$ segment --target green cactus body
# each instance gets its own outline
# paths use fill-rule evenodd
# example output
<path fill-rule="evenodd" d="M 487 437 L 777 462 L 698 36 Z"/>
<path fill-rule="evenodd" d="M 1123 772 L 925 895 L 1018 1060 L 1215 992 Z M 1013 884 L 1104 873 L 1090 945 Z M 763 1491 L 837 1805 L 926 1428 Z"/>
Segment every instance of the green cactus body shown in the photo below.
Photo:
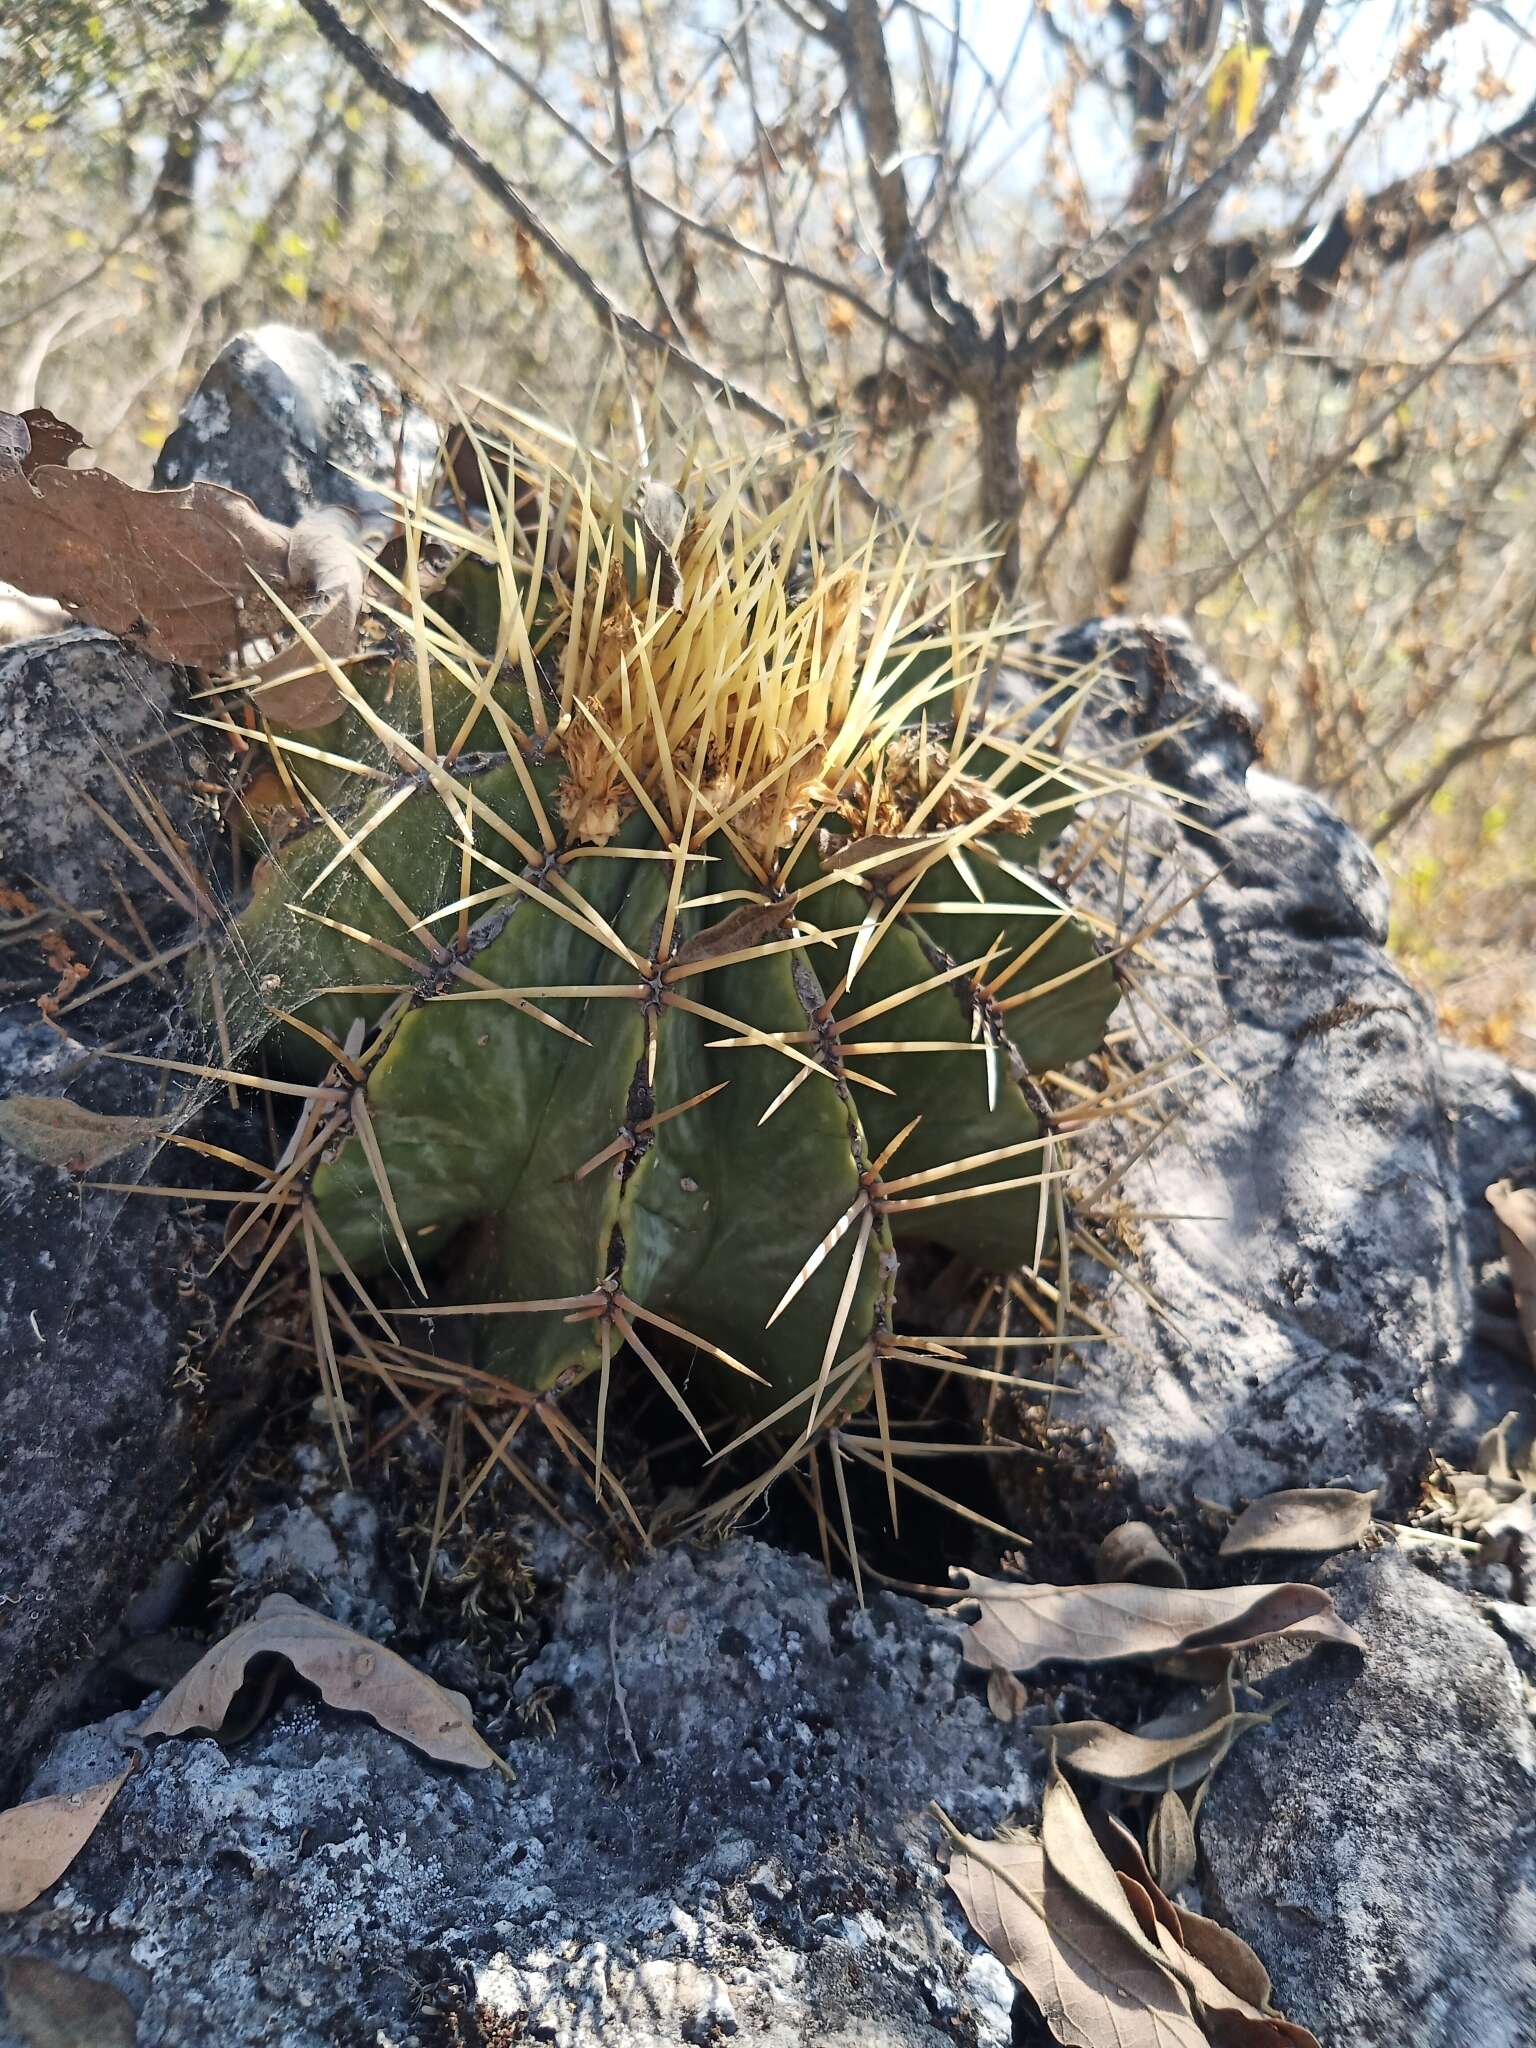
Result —
<path fill-rule="evenodd" d="M 429 722 L 415 716 L 397 752 L 366 717 L 375 779 L 328 791 L 327 817 L 280 850 L 236 928 L 246 1002 L 302 1018 L 320 1037 L 274 1024 L 279 1057 L 298 1074 L 337 1076 L 329 1047 L 363 1048 L 352 1110 L 304 1181 L 326 1264 L 411 1300 L 404 1236 L 429 1292 L 417 1310 L 470 1311 L 473 1362 L 536 1392 L 563 1384 L 638 1339 L 743 1415 L 764 1417 L 826 1381 L 843 1407 L 860 1401 L 892 1327 L 899 1248 L 934 1240 L 992 1272 L 1039 1261 L 1058 1149 L 1032 1077 L 1097 1050 L 1119 989 L 1094 930 L 1037 876 L 1036 859 L 1070 814 L 1060 802 L 1027 830 L 1009 790 L 1070 788 L 1057 767 L 973 748 L 981 773 L 959 774 L 936 731 L 891 753 L 889 630 L 882 667 L 835 579 L 822 573 L 807 627 L 776 566 L 787 546 L 746 548 L 721 525 L 691 529 L 669 566 L 677 603 L 662 617 L 657 574 L 643 603 L 645 545 L 582 504 L 588 571 L 540 606 L 542 707 L 527 697 L 525 601 L 503 574 L 514 630 L 487 617 L 487 568 L 476 563 L 471 593 L 437 606 L 464 629 L 463 651 Z M 765 760 L 796 760 L 786 703 L 821 745 L 796 781 L 751 780 L 742 728 Z M 761 665 L 800 663 L 766 735 L 750 721 L 772 684 L 740 679 L 746 651 Z M 458 734 L 469 714 L 476 755 L 420 757 L 422 724 Z M 719 724 L 701 681 L 729 672 L 736 727 Z M 894 686 L 908 696 L 959 680 L 960 644 L 944 669 Z M 686 737 L 663 762 L 659 736 L 675 707 Z M 473 653 L 494 720 L 463 685 Z M 646 644 L 673 654 L 663 697 Z M 832 647 L 842 682 L 817 696 Z"/>

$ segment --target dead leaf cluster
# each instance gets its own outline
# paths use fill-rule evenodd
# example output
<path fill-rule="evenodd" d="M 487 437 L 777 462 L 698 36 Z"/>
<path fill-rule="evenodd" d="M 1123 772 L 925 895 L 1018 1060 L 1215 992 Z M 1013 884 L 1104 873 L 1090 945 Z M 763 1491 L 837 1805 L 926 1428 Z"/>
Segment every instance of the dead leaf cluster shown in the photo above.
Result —
<path fill-rule="evenodd" d="M 1480 1539 L 1487 1546 L 1536 1531 L 1536 1439 L 1517 1449 L 1511 1445 L 1511 1432 L 1518 1416 L 1512 1411 L 1481 1438 L 1469 1470 L 1459 1470 L 1437 1458 L 1425 1483 L 1423 1506 L 1417 1521 L 1422 1525 Z"/>
<path fill-rule="evenodd" d="M 314 653 L 291 629 L 296 617 L 326 653 L 340 658 L 353 650 L 365 580 L 350 515 L 333 507 L 307 514 L 292 530 L 266 519 L 243 494 L 204 481 L 176 490 L 140 490 L 99 469 L 73 470 L 63 465 L 82 440 L 76 431 L 47 413 L 0 414 L 0 578 L 22 592 L 55 598 L 73 618 L 130 640 L 156 659 L 216 673 L 241 661 L 242 651 L 269 641 L 283 643 L 278 652 L 244 665 L 268 716 L 302 730 L 334 718 L 342 702 L 328 673 L 315 671 Z"/>
<path fill-rule="evenodd" d="M 1275 2011 L 1269 1980 L 1257 1956 L 1240 1939 L 1203 1916 L 1176 1906 L 1155 1880 L 1131 1834 L 1111 1819 L 1096 1833 L 1064 1778 L 1054 1771 L 1045 1791 L 1040 1827 L 986 1841 L 963 1834 L 936 1808 L 951 1849 L 947 1881 L 973 1929 L 1035 2001 L 1055 2040 L 1072 2048 L 1307 2048 L 1319 2048 L 1314 2036 Z"/>
<path fill-rule="evenodd" d="M 210 1648 L 135 1732 L 139 1741 L 220 1730 L 254 1663 L 279 1658 L 312 1685 L 330 1706 L 361 1714 L 440 1762 L 472 1769 L 495 1768 L 510 1776 L 509 1768 L 474 1729 L 471 1705 L 462 1694 L 446 1689 L 388 1649 L 278 1593 L 265 1599 L 253 1619 Z M 30 1904 L 61 1877 L 94 1832 L 133 1768 L 133 1764 L 110 1778 L 75 1792 L 29 1801 L 0 1814 L 0 1912 L 14 1912 Z"/>

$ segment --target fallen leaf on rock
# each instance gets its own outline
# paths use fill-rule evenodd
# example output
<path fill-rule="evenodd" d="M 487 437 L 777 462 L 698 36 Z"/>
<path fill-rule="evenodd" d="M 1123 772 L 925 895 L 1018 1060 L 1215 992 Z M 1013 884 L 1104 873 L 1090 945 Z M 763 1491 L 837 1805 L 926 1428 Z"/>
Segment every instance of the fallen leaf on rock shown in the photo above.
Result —
<path fill-rule="evenodd" d="M 1235 1520 L 1221 1544 L 1219 1555 L 1228 1556 L 1276 1551 L 1323 1554 L 1355 1547 L 1369 1530 L 1377 1490 L 1361 1492 L 1340 1488 L 1312 1488 L 1276 1492 L 1252 1502 Z"/>
<path fill-rule="evenodd" d="M 1199 1590 L 1122 1583 L 1079 1587 L 1012 1583 L 958 1570 L 953 1576 L 967 1589 L 956 1611 L 976 1603 L 980 1615 L 963 1633 L 965 1660 L 983 1668 L 999 1665 L 1020 1674 L 1052 1660 L 1088 1663 L 1166 1658 L 1182 1652 L 1238 1649 L 1274 1636 L 1310 1637 L 1363 1649 L 1360 1639 L 1336 1614 L 1331 1595 L 1319 1587 L 1296 1583 Z"/>
<path fill-rule="evenodd" d="M 28 1906 L 63 1875 L 94 1831 L 129 1774 L 127 1768 L 109 1779 L 75 1792 L 29 1801 L 0 1813 L 0 1912 L 13 1912 Z"/>
<path fill-rule="evenodd" d="M 946 1881 L 975 1932 L 1035 2001 L 1053 2037 L 1068 2048 L 1207 2048 L 1208 2036 L 1195 2016 L 1189 1995 L 1140 1927 L 1116 1875 L 1067 1792 L 1080 1826 L 1074 1827 L 1059 1796 L 1062 1780 L 1048 1786 L 1040 1830 L 988 1841 L 963 1835 L 935 1808 L 952 1847 Z"/>
<path fill-rule="evenodd" d="M 15 1095 L 0 1100 L 0 1138 L 28 1159 L 77 1173 L 91 1170 L 162 1134 L 163 1120 L 151 1117 L 97 1113 L 64 1097 Z"/>
<path fill-rule="evenodd" d="M 1198 1862 L 1192 1815 L 1178 1791 L 1168 1790 L 1159 1799 L 1148 1825 L 1148 1857 L 1158 1885 L 1167 1895 L 1177 1893 L 1193 1880 Z"/>
<path fill-rule="evenodd" d="M 1310 2031 L 1284 2018 L 1274 2008 L 1270 1979 L 1259 1957 L 1239 1936 L 1213 1920 L 1174 1903 L 1153 1876 L 1132 1834 L 1119 1820 L 1107 1818 L 1098 1836 L 1145 1933 L 1180 1976 L 1215 2048 L 1320 2048 Z"/>
<path fill-rule="evenodd" d="M 260 589 L 257 577 L 278 588 L 287 584 L 290 531 L 266 519 L 241 494 L 204 481 L 173 491 L 140 491 L 104 471 L 42 467 L 28 477 L 17 471 L 0 476 L 0 577 L 26 591 L 55 598 L 77 618 L 132 640 L 159 659 L 213 670 L 246 641 L 283 631 L 282 616 Z"/>
<path fill-rule="evenodd" d="M 1155 1717 L 1133 1731 L 1123 1731 L 1103 1721 L 1089 1720 L 1038 1727 L 1032 1732 L 1058 1766 L 1065 1761 L 1075 1770 L 1125 1791 L 1148 1792 L 1192 1786 L 1212 1772 L 1244 1729 L 1270 1721 L 1271 1715 L 1236 1711 L 1229 1671 L 1222 1685 L 1194 1710 Z"/>
<path fill-rule="evenodd" d="M 1536 1366 L 1536 1187 L 1516 1190 L 1506 1178 L 1488 1187 L 1485 1195 L 1497 1218 L 1501 1241 L 1510 1272 L 1521 1327 L 1532 1362 Z"/>
<path fill-rule="evenodd" d="M 406 1740 L 439 1761 L 474 1768 L 494 1767 L 510 1777 L 510 1769 L 474 1729 L 471 1706 L 462 1694 L 445 1689 L 390 1650 L 278 1593 L 265 1599 L 253 1619 L 213 1646 L 136 1731 L 141 1737 L 172 1736 L 195 1730 L 219 1731 L 252 1661 L 267 1654 L 281 1657 L 318 1689 L 329 1706 L 367 1714 L 383 1729 Z"/>
<path fill-rule="evenodd" d="M 29 2048 L 136 2048 L 137 2020 L 130 2002 L 114 1984 L 73 1972 L 40 1957 L 20 1956 L 0 1961 L 0 1976 L 5 1992 L 5 2014 L 13 2033 Z"/>
<path fill-rule="evenodd" d="M 1134 1582 L 1183 1588 L 1187 1581 L 1182 1568 L 1147 1523 L 1129 1520 L 1111 1531 L 1101 1540 L 1095 1559 L 1095 1577 L 1100 1583 Z"/>
<path fill-rule="evenodd" d="M 267 519 L 242 494 L 205 481 L 175 490 L 138 490 L 100 469 L 74 471 L 44 463 L 27 472 L 10 446 L 0 445 L 0 577 L 24 591 L 56 598 L 74 618 L 120 635 L 162 660 L 217 672 L 250 644 L 271 640 L 286 643 L 255 675 L 279 685 L 264 692 L 267 716 L 297 727 L 313 727 L 333 717 L 343 701 L 328 673 L 287 677 L 316 663 L 303 641 L 290 645 L 290 617 L 299 617 L 327 654 L 344 655 L 353 643 L 363 591 L 362 566 L 350 544 L 351 515 L 329 507 L 309 514 L 292 530 Z"/>
<path fill-rule="evenodd" d="M 1000 1667 L 993 1667 L 987 1681 L 987 1703 L 994 1717 L 1002 1723 L 1010 1724 L 1019 1717 L 1028 1704 L 1028 1694 L 1013 1675 Z"/>

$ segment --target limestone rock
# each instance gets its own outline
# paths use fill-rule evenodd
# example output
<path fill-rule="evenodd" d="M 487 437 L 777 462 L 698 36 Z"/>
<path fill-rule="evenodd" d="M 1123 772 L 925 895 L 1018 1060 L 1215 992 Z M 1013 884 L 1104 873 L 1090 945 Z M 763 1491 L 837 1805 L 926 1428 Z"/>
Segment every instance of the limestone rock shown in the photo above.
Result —
<path fill-rule="evenodd" d="M 0 1146 L 0 1678 L 0 1725 L 7 1780 L 27 1751 L 68 1710 L 138 1594 L 198 1513 L 204 1484 L 263 1396 L 267 1378 L 245 1346 L 228 1347 L 206 1381 L 199 1361 L 230 1297 L 204 1280 L 218 1253 L 223 1217 L 156 1199 L 86 1189 L 81 1179 Z M 187 792 L 197 761 L 167 742 L 171 675 L 103 634 L 75 629 L 0 654 L 0 879 L 9 891 L 3 916 L 17 935 L 6 956 L 12 987 L 0 997 L 0 1091 L 59 1096 L 106 1114 L 150 1114 L 166 1107 L 164 1075 L 97 1055 L 105 1042 L 152 1054 L 205 1057 L 205 1033 L 150 979 L 47 1023 L 36 1004 L 59 977 L 40 941 L 53 931 L 100 984 L 126 965 L 93 937 L 92 915 L 145 956 L 121 903 L 125 897 L 157 945 L 181 935 L 186 917 L 123 839 L 165 860 L 107 763 L 151 783 L 172 829 L 196 837 L 197 817 Z M 91 1179 L 143 1179 L 150 1157 L 146 1146 Z M 87 791 L 119 827 L 116 837 L 81 799 Z"/>
<path fill-rule="evenodd" d="M 1258 767 L 1255 717 L 1175 623 L 1142 624 L 1101 621 L 1059 638 L 1055 653 L 1075 662 L 1107 655 L 1114 678 L 1097 724 L 1099 745 L 1154 744 L 1147 768 L 1192 801 L 1183 827 L 1138 807 L 1130 881 L 1151 915 L 1199 889 L 1156 940 L 1176 979 L 1151 976 L 1123 1013 L 1138 1035 L 1140 1059 L 1178 1052 L 1195 1071 L 1169 1100 L 1178 1121 L 1124 1181 L 1128 1205 L 1180 1217 L 1141 1225 L 1141 1276 L 1167 1312 L 1159 1317 L 1129 1287 L 1114 1286 L 1110 1316 L 1126 1343 L 1089 1349 L 1073 1411 L 1106 1432 L 1119 1462 L 1151 1501 L 1204 1497 L 1232 1504 L 1284 1485 L 1385 1486 L 1385 1504 L 1401 1508 L 1452 1414 L 1462 1430 L 1498 1419 L 1494 1392 L 1463 1372 L 1473 1318 L 1462 1192 L 1433 1011 L 1385 953 L 1387 890 L 1370 852 L 1321 798 L 1276 780 Z"/>
<path fill-rule="evenodd" d="M 193 394 L 159 455 L 152 482 L 165 489 L 203 479 L 241 490 L 270 518 L 289 526 L 314 505 L 339 504 L 365 515 L 387 509 L 387 502 L 370 483 L 410 492 L 430 470 L 438 451 L 438 431 L 429 417 L 403 396 L 391 380 L 365 363 L 342 363 L 317 337 L 275 322 L 237 335 L 222 349 Z"/>
<path fill-rule="evenodd" d="M 518 1783 L 439 1767 L 361 1720 L 293 1700 L 252 1739 L 227 1753 L 209 1739 L 164 1744 L 127 1787 L 65 1879 L 43 1902 L 0 1926 L 0 1954 L 25 1951 L 117 1984 L 137 2011 L 139 2048 L 282 2041 L 285 2048 L 529 2039 L 571 2048 L 654 2048 L 737 2039 L 757 2047 L 1008 2048 L 1012 1987 L 946 1903 L 926 1801 L 938 1797 L 964 1826 L 992 1830 L 1040 1793 L 1038 1750 L 990 1717 L 973 1676 L 962 1672 L 954 1627 L 891 1595 L 863 1613 L 810 1562 L 743 1539 L 708 1554 L 673 1548 L 624 1577 L 594 1562 L 576 1568 L 522 1691 L 549 1702 L 556 1732 L 508 1744 Z M 62 1790 L 108 1768 L 129 1716 L 63 1741 L 31 1792 Z M 325 1548 L 309 1525 L 284 1537 L 305 1572 Z M 344 1599 L 379 1596 L 357 1551 Z M 259 1542 L 265 1584 L 277 1565 L 271 1530 Z"/>
<path fill-rule="evenodd" d="M 1289 1666 L 1262 1685 L 1266 1705 L 1286 1704 L 1278 1720 L 1244 1738 L 1216 1780 L 1199 1822 L 1206 1908 L 1257 1948 L 1274 1982 L 1278 2004 L 1333 2048 L 1520 2048 L 1536 2038 L 1536 1738 L 1513 1657 L 1471 1598 L 1390 1549 L 1330 1566 L 1320 1575 L 1367 1646 L 1364 1659 L 1314 1655 Z"/>

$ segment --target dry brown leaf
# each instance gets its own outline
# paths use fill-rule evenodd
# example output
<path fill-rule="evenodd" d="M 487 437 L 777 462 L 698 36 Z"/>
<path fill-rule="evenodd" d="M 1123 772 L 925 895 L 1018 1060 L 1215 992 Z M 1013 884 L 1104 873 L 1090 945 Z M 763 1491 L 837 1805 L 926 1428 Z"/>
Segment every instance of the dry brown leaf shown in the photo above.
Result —
<path fill-rule="evenodd" d="M 0 1912 L 15 1912 L 29 1905 L 62 1876 L 94 1831 L 129 1774 L 127 1768 L 111 1778 L 78 1791 L 29 1801 L 0 1813 Z"/>
<path fill-rule="evenodd" d="M 1200 1782 L 1225 1756 L 1240 1733 L 1271 1718 L 1268 1714 L 1237 1712 L 1229 1673 L 1224 1682 L 1195 1710 L 1156 1717 L 1133 1731 L 1123 1731 L 1103 1721 L 1091 1720 L 1038 1727 L 1032 1732 L 1058 1765 L 1064 1761 L 1075 1770 L 1126 1791 L 1152 1792 L 1167 1788 L 1181 1789 Z"/>
<path fill-rule="evenodd" d="M 366 1714 L 385 1730 L 406 1740 L 439 1761 L 474 1768 L 493 1767 L 510 1776 L 509 1768 L 474 1729 L 471 1706 L 462 1694 L 445 1689 L 390 1650 L 278 1593 L 265 1599 L 254 1618 L 212 1647 L 136 1732 L 142 1737 L 172 1736 L 195 1730 L 218 1731 L 253 1659 L 270 1654 L 282 1657 L 334 1707 Z"/>
<path fill-rule="evenodd" d="M 989 1708 L 996 1719 L 1005 1724 L 1010 1724 L 1017 1719 L 1029 1704 L 1028 1693 L 1011 1674 L 1000 1667 L 994 1667 L 988 1675 L 986 1698 Z"/>
<path fill-rule="evenodd" d="M 54 597 L 75 617 L 131 640 L 159 659 L 214 670 L 244 643 L 283 632 L 282 614 L 262 592 L 256 577 L 287 593 L 290 532 L 263 517 L 246 497 L 204 481 L 173 491 L 138 491 L 105 471 L 43 466 L 30 475 L 0 475 L 0 577 L 27 592 Z"/>
<path fill-rule="evenodd" d="M 634 517 L 639 528 L 638 579 L 641 590 L 648 590 L 654 576 L 657 580 L 658 600 L 663 607 L 674 608 L 682 597 L 682 574 L 677 555 L 687 528 L 687 507 L 683 496 L 674 489 L 648 479 L 642 482 L 636 494 Z"/>
<path fill-rule="evenodd" d="M 1277 1635 L 1317 1638 L 1363 1649 L 1359 1637 L 1335 1613 L 1331 1596 L 1324 1589 L 1297 1583 L 1200 1590 L 1131 1584 L 1073 1587 L 1018 1584 L 966 1572 L 953 1574 L 967 1590 L 959 1608 L 976 1602 L 980 1614 L 963 1635 L 965 1660 L 985 1669 L 997 1664 L 1020 1675 L 1052 1660 L 1089 1663 L 1164 1658 L 1187 1651 L 1234 1650 Z"/>
<path fill-rule="evenodd" d="M 1497 1218 L 1501 1241 L 1510 1272 L 1521 1327 L 1532 1364 L 1536 1366 L 1536 1188 L 1516 1189 L 1507 1178 L 1488 1187 L 1485 1195 Z"/>
<path fill-rule="evenodd" d="M 20 1956 L 0 1961 L 0 1979 L 4 1983 L 6 2017 L 13 2033 L 29 2048 L 136 2048 L 137 2024 L 133 2008 L 115 1984 L 64 1969 L 42 1957 Z"/>
<path fill-rule="evenodd" d="M 676 948 L 671 963 L 673 967 L 701 962 L 728 953 L 757 946 L 772 939 L 785 924 L 794 908 L 796 898 L 791 895 L 777 901 L 744 904 L 695 934 Z"/>
<path fill-rule="evenodd" d="M 100 1114 L 63 1097 L 16 1095 L 0 1099 L 0 1139 L 29 1159 L 76 1173 L 89 1171 L 158 1136 L 164 1131 L 163 1119 L 141 1116 Z"/>
<path fill-rule="evenodd" d="M 1157 1884 L 1167 1894 L 1177 1893 L 1193 1880 L 1198 1862 L 1193 1822 L 1189 1809 L 1177 1791 L 1167 1790 L 1159 1798 L 1148 1825 L 1148 1855 Z"/>
<path fill-rule="evenodd" d="M 1111 1866 L 1083 1822 L 1081 1833 L 1064 1825 L 1066 1813 L 1049 1788 L 1041 1831 L 989 1842 L 952 1832 L 947 1882 L 975 1932 L 1033 1998 L 1056 2041 L 1071 2048 L 1207 2048 L 1207 2036 L 1194 2015 L 1189 1998 L 1138 1925 Z"/>
<path fill-rule="evenodd" d="M 1191 1994 L 1214 2048 L 1320 2048 L 1312 2033 L 1275 2012 L 1269 1977 L 1256 1953 L 1234 1933 L 1206 1917 L 1175 1904 L 1155 1882 L 1135 1838 L 1122 1823 L 1112 1817 L 1103 1823 L 1102 1843 L 1142 1927 Z"/>
<path fill-rule="evenodd" d="M 1148 1524 L 1138 1521 L 1128 1521 L 1111 1530 L 1100 1543 L 1095 1560 L 1095 1578 L 1102 1583 L 1134 1582 L 1182 1588 L 1187 1582 L 1182 1568 Z"/>
<path fill-rule="evenodd" d="M 1363 1492 L 1340 1488 L 1312 1488 L 1275 1492 L 1252 1502 L 1235 1520 L 1219 1548 L 1221 1557 L 1278 1551 L 1323 1554 L 1351 1548 L 1361 1542 L 1368 1531 L 1377 1491 Z"/>
<path fill-rule="evenodd" d="M 25 476 L 44 465 L 66 465 L 72 452 L 85 445 L 84 437 L 73 427 L 45 408 L 32 408 L 18 415 L 0 410 L 0 477 L 19 472 Z"/>
<path fill-rule="evenodd" d="M 941 831 L 908 835 L 873 834 L 856 839 L 831 842 L 832 850 L 824 852 L 822 863 L 827 872 L 841 872 L 851 868 L 859 869 L 861 878 L 879 875 L 882 887 L 890 886 L 893 868 L 910 863 L 926 850 L 949 836 Z"/>

